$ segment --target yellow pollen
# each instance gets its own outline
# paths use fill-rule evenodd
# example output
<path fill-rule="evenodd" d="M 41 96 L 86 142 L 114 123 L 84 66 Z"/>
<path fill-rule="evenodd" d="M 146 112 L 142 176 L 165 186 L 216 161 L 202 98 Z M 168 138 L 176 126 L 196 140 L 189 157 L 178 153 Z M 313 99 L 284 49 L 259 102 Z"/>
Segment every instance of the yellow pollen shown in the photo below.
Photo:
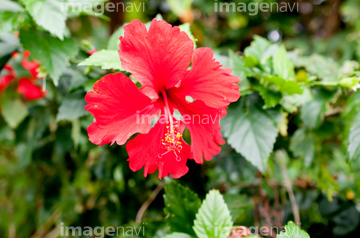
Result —
<path fill-rule="evenodd" d="M 173 151 L 176 157 L 176 160 L 180 161 L 180 158 L 178 154 L 176 153 L 180 153 L 182 149 L 182 144 L 181 140 L 182 136 L 179 132 L 176 124 L 172 129 L 172 130 L 166 130 L 166 134 L 165 132 L 164 137 L 162 140 L 162 148 L 166 150 L 167 152 L 164 153 L 159 155 L 159 158 L 161 158 L 170 151 Z M 167 125 L 166 127 L 167 129 L 170 127 Z M 169 123 L 169 120 L 168 122 L 165 124 L 170 124 Z"/>

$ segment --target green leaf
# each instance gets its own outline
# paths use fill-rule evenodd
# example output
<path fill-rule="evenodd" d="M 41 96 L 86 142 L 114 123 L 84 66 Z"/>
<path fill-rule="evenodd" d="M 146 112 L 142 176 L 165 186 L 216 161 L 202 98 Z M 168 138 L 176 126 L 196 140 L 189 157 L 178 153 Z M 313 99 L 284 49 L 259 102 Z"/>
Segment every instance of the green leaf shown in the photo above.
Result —
<path fill-rule="evenodd" d="M 20 12 L 24 11 L 23 7 L 18 3 L 13 1 L 7 0 L 2 0 L 1 3 L 0 7 L 0 11 L 5 11 L 16 12 Z"/>
<path fill-rule="evenodd" d="M 325 81 L 336 81 L 338 80 L 339 72 L 339 67 L 335 60 L 330 57 L 325 57 L 320 55 L 314 54 L 310 56 L 293 57 L 292 60 L 295 66 L 298 67 L 305 67 L 307 72 L 317 76 Z"/>
<path fill-rule="evenodd" d="M 102 68 L 103 69 L 114 69 L 123 71 L 124 70 L 121 66 L 120 57 L 119 59 L 118 51 L 116 50 L 102 50 L 93 54 L 88 58 L 79 64 L 79 66 L 89 65 L 98 66 Z"/>
<path fill-rule="evenodd" d="M 278 51 L 277 51 L 273 57 L 273 65 L 276 72 L 279 76 L 285 79 L 295 79 L 295 75 L 294 66 L 290 60 L 287 54 L 287 52 L 284 45 L 281 45 L 281 46 Z"/>
<path fill-rule="evenodd" d="M 13 99 L 9 97 L 2 97 L 1 104 L 1 114 L 10 127 L 14 129 L 25 119 L 28 114 L 28 112 L 27 108 L 24 104 L 20 99 Z"/>
<path fill-rule="evenodd" d="M 223 66 L 227 68 L 231 68 L 233 72 L 231 73 L 237 76 L 242 80 L 239 84 L 240 87 L 240 91 L 243 91 L 249 88 L 249 83 L 247 79 L 247 76 L 251 74 L 251 73 L 250 69 L 244 66 L 244 61 L 240 56 L 235 54 L 233 51 L 229 50 L 228 53 L 229 56 L 227 57 L 220 55 L 215 54 L 214 57 L 215 55 L 216 60 L 220 62 Z"/>
<path fill-rule="evenodd" d="M 0 33 L 0 69 L 2 69 L 7 62 L 8 62 L 11 57 L 12 53 L 18 49 L 20 47 L 20 43 L 18 38 L 12 34 L 8 33 Z"/>
<path fill-rule="evenodd" d="M 22 0 L 25 4 L 27 10 L 33 18 L 38 25 L 44 28 L 44 29 L 57 36 L 58 38 L 63 39 L 66 25 L 65 23 L 66 19 L 66 3 L 58 0 Z"/>
<path fill-rule="evenodd" d="M 232 221 L 229 210 L 222 196 L 218 190 L 211 190 L 206 196 L 205 200 L 203 201 L 199 210 L 196 215 L 196 219 L 194 222 L 194 230 L 198 238 L 227 238 L 230 233 L 232 226 Z"/>
<path fill-rule="evenodd" d="M 67 120 L 75 119 L 85 115 L 89 113 L 83 108 L 87 105 L 83 97 L 79 98 L 79 97 L 75 95 L 76 96 L 71 96 L 66 98 L 62 103 L 59 108 L 59 109 L 58 113 L 56 117 L 56 121 Z"/>
<path fill-rule="evenodd" d="M 104 8 L 100 9 L 96 9 L 99 11 L 94 11 L 93 8 L 107 1 L 108 0 L 67 0 L 65 7 L 66 5 L 67 7 L 66 11 L 68 17 L 76 17 L 80 15 L 87 15 L 94 16 L 98 17 L 107 21 L 111 19 L 107 16 L 103 15 L 105 9 Z M 107 5 L 102 5 L 105 6 Z"/>
<path fill-rule="evenodd" d="M 254 106 L 249 107 L 245 113 L 241 105 L 240 107 L 229 109 L 226 117 L 222 119 L 221 123 L 224 134 L 224 136 L 228 138 L 228 142 L 235 150 L 241 154 L 262 172 L 265 172 L 267 162 L 278 134 L 278 129 L 274 121 L 266 111 L 259 109 Z"/>
<path fill-rule="evenodd" d="M 264 100 L 265 104 L 263 107 L 263 109 L 275 107 L 280 101 L 282 97 L 280 93 L 269 90 L 268 90 L 261 85 L 255 85 L 254 87 L 259 93 Z"/>
<path fill-rule="evenodd" d="M 166 0 L 172 12 L 176 14 L 176 15 L 180 17 L 184 15 L 183 14 L 191 9 L 191 7 L 193 0 Z"/>
<path fill-rule="evenodd" d="M 309 89 L 305 87 L 304 86 L 303 93 L 301 94 L 287 95 L 283 96 L 283 97 L 280 103 L 284 109 L 288 112 L 292 113 L 296 111 L 297 111 L 298 107 L 305 104 L 306 103 L 313 99 L 313 97 Z"/>
<path fill-rule="evenodd" d="M 49 74 L 53 81 L 56 86 L 57 86 L 59 78 L 65 70 L 68 63 L 69 58 L 77 54 L 77 46 L 72 40 L 66 39 L 62 41 L 47 34 L 42 34 L 33 30 L 28 31 L 22 30 L 20 32 L 20 41 L 24 48 L 32 53 L 30 55 L 31 58 L 41 62 L 41 68 L 45 70 Z"/>
<path fill-rule="evenodd" d="M 299 228 L 294 222 L 290 221 L 289 221 L 287 225 L 285 225 L 285 231 L 287 232 L 280 232 L 279 236 L 278 234 L 277 237 L 278 238 L 310 238 L 310 236 L 304 231 Z"/>
<path fill-rule="evenodd" d="M 119 38 L 124 35 L 124 31 L 123 27 L 127 24 L 124 24 L 124 25 L 120 27 L 115 31 L 114 32 L 111 36 L 108 41 L 107 48 L 109 50 L 118 50 L 119 48 L 120 41 Z"/>
<path fill-rule="evenodd" d="M 244 62 L 244 66 L 249 68 L 253 68 L 257 66 L 259 62 L 255 57 L 251 56 L 247 56 L 243 57 Z"/>
<path fill-rule="evenodd" d="M 185 32 L 194 43 L 194 47 L 196 48 L 196 42 L 197 40 L 192 33 L 190 28 L 190 24 L 189 23 L 186 23 L 182 24 L 178 26 L 181 29 L 179 30 Z"/>
<path fill-rule="evenodd" d="M 332 94 L 328 93 L 324 91 L 314 91 L 314 98 L 313 100 L 308 102 L 301 106 L 300 113 L 301 111 L 301 118 L 303 123 L 305 127 L 312 129 L 317 127 L 322 123 L 324 114 L 326 111 L 326 105 Z"/>
<path fill-rule="evenodd" d="M 165 186 L 165 192 L 164 199 L 165 205 L 164 212 L 168 215 L 167 222 L 172 232 L 184 232 L 188 234 L 195 235 L 194 231 L 192 228 L 194 219 L 197 212 L 201 205 L 201 201 L 197 195 L 189 189 L 173 181 Z"/>
<path fill-rule="evenodd" d="M 224 200 L 228 207 L 230 211 L 230 214 L 232 218 L 233 223 L 234 222 L 238 219 L 236 218 L 245 218 L 246 216 L 246 210 L 250 208 L 251 210 L 252 205 L 251 200 L 246 197 L 246 196 L 238 194 L 224 194 Z"/>
<path fill-rule="evenodd" d="M 350 130 L 349 140 L 349 144 L 348 149 L 350 160 L 359 159 L 360 157 L 360 116 L 358 116 L 356 121 L 353 124 Z"/>
<path fill-rule="evenodd" d="M 261 63 L 264 57 L 264 54 L 271 45 L 271 44 L 269 41 L 262 37 L 257 35 L 254 36 L 254 41 L 252 41 L 251 45 L 246 48 L 245 47 L 244 54 L 247 56 L 252 56 L 256 58 Z"/>
<path fill-rule="evenodd" d="M 173 234 L 166 235 L 165 238 L 191 238 L 191 236 L 185 233 L 171 233 Z"/>
<path fill-rule="evenodd" d="M 272 76 L 270 75 L 265 77 L 265 80 L 270 82 L 274 84 L 279 90 L 280 91 L 289 95 L 298 94 L 302 94 L 303 92 L 303 91 L 298 83 L 294 81 L 284 80 L 286 79 L 276 76 Z"/>
<path fill-rule="evenodd" d="M 314 136 L 312 132 L 304 129 L 305 128 L 300 128 L 302 129 L 298 129 L 292 137 L 291 140 L 290 149 L 295 155 L 296 156 L 303 157 L 305 166 L 309 166 L 311 163 L 315 155 L 315 145 Z"/>

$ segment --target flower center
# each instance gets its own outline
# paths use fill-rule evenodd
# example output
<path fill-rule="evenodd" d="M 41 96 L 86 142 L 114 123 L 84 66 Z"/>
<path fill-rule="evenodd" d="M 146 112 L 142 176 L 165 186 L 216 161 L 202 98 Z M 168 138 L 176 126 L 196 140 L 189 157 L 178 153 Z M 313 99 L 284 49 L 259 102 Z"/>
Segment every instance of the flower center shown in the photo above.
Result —
<path fill-rule="evenodd" d="M 179 125 L 177 121 L 174 122 L 173 119 L 169 106 L 167 96 L 165 92 L 166 91 L 161 91 L 163 96 L 164 102 L 164 110 L 165 116 L 168 120 L 166 123 L 166 131 L 163 138 L 161 142 L 162 143 L 162 147 L 161 148 L 167 150 L 163 153 L 158 155 L 159 158 L 161 158 L 166 154 L 167 154 L 172 151 L 175 154 L 177 162 L 178 161 L 182 160 L 181 159 L 177 153 L 180 153 L 182 148 L 182 144 L 181 140 L 182 136 L 180 132 L 179 131 Z"/>

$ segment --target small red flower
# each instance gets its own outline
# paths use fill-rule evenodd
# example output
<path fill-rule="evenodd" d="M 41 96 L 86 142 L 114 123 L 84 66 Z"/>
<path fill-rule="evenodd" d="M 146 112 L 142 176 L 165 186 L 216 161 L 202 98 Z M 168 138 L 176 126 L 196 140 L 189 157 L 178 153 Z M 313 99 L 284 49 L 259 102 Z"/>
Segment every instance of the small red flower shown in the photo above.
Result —
<path fill-rule="evenodd" d="M 39 80 L 39 74 L 38 70 L 40 66 L 40 63 L 34 60 L 30 61 L 29 62 L 27 58 L 29 57 L 30 53 L 29 51 L 24 51 L 22 55 L 23 57 L 20 63 L 23 67 L 29 71 L 30 75 L 25 78 L 19 78 L 18 83 L 17 91 L 24 96 L 25 100 L 33 100 L 41 98 L 46 95 L 46 91 L 42 91 L 40 86 L 36 85 L 36 81 Z M 16 75 L 15 71 L 10 64 L 6 64 L 4 67 L 5 74 L 0 78 L 0 93 L 8 86 L 10 82 L 16 79 Z M 19 54 L 13 54 L 13 57 L 17 57 Z"/>
<path fill-rule="evenodd" d="M 93 49 L 92 49 L 88 51 L 87 52 L 88 55 L 90 56 L 95 53 L 99 51 L 95 48 Z"/>
<path fill-rule="evenodd" d="M 178 178 L 187 173 L 188 169 L 186 165 L 187 159 L 193 159 L 198 163 L 203 164 L 203 158 L 207 161 L 220 152 L 220 147 L 223 143 L 219 122 L 222 117 L 226 115 L 226 109 L 230 102 L 237 101 L 240 95 L 237 83 L 241 80 L 235 76 L 231 75 L 231 69 L 221 67 L 220 63 L 213 58 L 213 51 L 209 48 L 199 48 L 195 50 L 193 42 L 185 33 L 165 22 L 154 19 L 148 31 L 140 21 L 134 20 L 124 27 L 124 37 L 120 37 L 120 46 L 119 54 L 122 66 L 127 71 L 131 73 L 142 86 L 139 90 L 134 83 L 122 73 L 106 75 L 95 84 L 93 91 L 88 92 L 85 99 L 88 105 L 84 108 L 93 114 L 95 121 L 88 127 L 89 140 L 95 144 L 117 143 L 122 146 L 134 133 L 141 133 L 127 143 L 126 147 L 129 155 L 130 167 L 134 172 L 144 167 L 144 176 L 159 169 L 159 178 L 172 174 L 174 178 Z M 182 138 L 182 133 L 186 126 L 189 130 L 191 138 L 191 147 Z M 175 119 L 174 114 L 175 109 L 180 112 L 183 119 Z M 151 129 L 151 119 L 160 116 L 161 116 Z M 188 95 L 196 101 L 190 102 L 186 99 Z"/>
<path fill-rule="evenodd" d="M 30 72 L 32 77 L 35 78 L 37 78 L 39 74 L 39 70 L 38 72 L 40 66 L 40 62 L 38 62 L 35 60 L 29 61 L 28 58 L 30 56 L 30 52 L 28 51 L 24 51 L 23 54 L 24 59 L 21 61 L 21 65 Z"/>
<path fill-rule="evenodd" d="M 34 100 L 42 98 L 42 97 L 47 93 L 41 90 L 43 89 L 39 86 L 34 84 L 31 80 L 24 78 L 19 80 L 19 84 L 17 90 L 19 93 L 23 95 L 26 100 Z"/>
<path fill-rule="evenodd" d="M 0 94 L 9 84 L 9 83 L 15 79 L 15 72 L 11 65 L 7 64 L 6 64 L 3 69 L 5 72 L 5 74 L 4 75 L 0 77 Z"/>

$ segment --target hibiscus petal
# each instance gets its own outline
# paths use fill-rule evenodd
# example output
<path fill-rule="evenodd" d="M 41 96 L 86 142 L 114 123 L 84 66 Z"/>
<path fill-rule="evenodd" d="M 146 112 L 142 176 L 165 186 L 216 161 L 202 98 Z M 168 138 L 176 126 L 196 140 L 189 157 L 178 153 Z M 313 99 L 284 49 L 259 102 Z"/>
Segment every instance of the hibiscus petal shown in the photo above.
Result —
<path fill-rule="evenodd" d="M 148 134 L 140 134 L 128 142 L 126 146 L 129 156 L 129 165 L 131 170 L 136 171 L 144 167 L 144 174 L 145 178 L 149 174 L 153 173 L 157 168 L 159 171 L 159 178 L 166 177 L 169 173 L 175 178 L 179 178 L 187 173 L 189 169 L 186 165 L 187 159 L 191 157 L 190 146 L 180 137 L 177 141 L 181 143 L 181 150 L 168 151 L 162 143 L 168 129 L 167 126 L 169 124 L 164 123 L 163 115 Z M 185 126 L 180 126 L 179 132 L 181 135 Z M 178 122 L 174 119 L 175 122 Z"/>
<path fill-rule="evenodd" d="M 25 60 L 22 60 L 21 63 L 22 66 L 29 71 L 30 71 L 30 74 L 35 78 L 37 78 L 38 74 L 39 74 L 38 69 L 40 65 L 39 63 L 29 61 Z"/>
<path fill-rule="evenodd" d="M 1 77 L 0 78 L 0 92 L 4 90 L 14 78 L 13 76 L 5 75 Z"/>
<path fill-rule="evenodd" d="M 122 73 L 106 75 L 93 85 L 94 90 L 87 93 L 85 99 L 88 104 L 85 108 L 87 110 L 95 117 L 95 121 L 88 128 L 88 132 L 90 141 L 95 144 L 101 145 L 109 143 L 113 144 L 115 142 L 120 145 L 124 144 L 128 139 L 129 137 L 138 132 L 143 133 L 147 133 L 150 129 L 152 118 L 159 114 L 160 110 L 158 103 L 152 103 L 151 99 L 139 91 L 139 90 L 133 82 Z"/>
<path fill-rule="evenodd" d="M 193 42 L 185 32 L 181 32 L 177 26 L 173 27 L 165 21 L 159 21 L 154 18 L 148 31 L 143 23 L 138 20 L 134 20 L 124 27 L 124 37 L 120 37 L 119 54 L 122 66 L 125 70 L 132 73 L 137 81 L 138 81 L 145 87 L 150 87 L 154 93 L 158 93 L 159 90 L 169 88 L 175 85 L 178 81 L 182 79 L 191 61 L 193 50 Z"/>
<path fill-rule="evenodd" d="M 207 106 L 215 108 L 223 108 L 228 106 L 230 102 L 233 102 L 238 100 L 240 96 L 238 82 L 240 82 L 239 78 L 231 74 L 232 70 L 228 68 L 221 68 L 222 65 L 213 58 L 213 51 L 209 48 L 199 48 L 194 51 L 191 70 L 187 71 L 187 72 L 179 87 L 172 90 L 176 93 L 184 96 L 190 96 L 195 99 L 202 100 Z"/>
<path fill-rule="evenodd" d="M 35 100 L 43 97 L 43 96 L 47 93 L 41 90 L 43 89 L 39 86 L 34 84 L 28 79 L 21 79 L 19 80 L 19 84 L 17 90 L 17 91 L 24 96 L 25 99 L 30 100 Z"/>
<path fill-rule="evenodd" d="M 211 160 L 214 155 L 218 154 L 221 150 L 220 146 L 226 142 L 220 138 L 222 138 L 222 135 L 220 132 L 220 119 L 226 115 L 226 110 L 224 109 L 219 110 L 219 109 L 208 107 L 203 101 L 197 100 L 191 103 L 187 102 L 184 97 L 183 99 L 177 95 L 170 95 L 170 99 L 176 106 L 179 111 L 182 115 L 184 123 L 189 130 L 191 138 L 191 149 L 192 155 L 196 163 L 203 164 L 203 158 L 207 161 Z"/>

